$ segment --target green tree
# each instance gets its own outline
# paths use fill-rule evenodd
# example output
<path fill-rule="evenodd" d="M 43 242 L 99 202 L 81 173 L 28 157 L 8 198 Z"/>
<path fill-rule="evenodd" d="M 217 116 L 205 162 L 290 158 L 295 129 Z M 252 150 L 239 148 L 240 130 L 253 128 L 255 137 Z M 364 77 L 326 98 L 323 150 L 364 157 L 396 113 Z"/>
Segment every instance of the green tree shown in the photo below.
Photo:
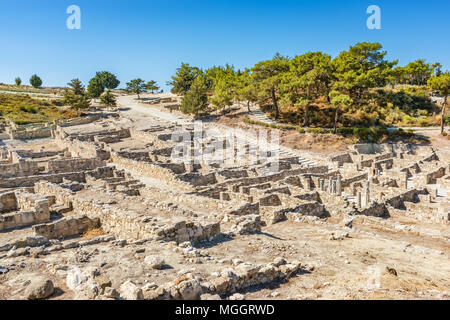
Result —
<path fill-rule="evenodd" d="M 206 70 L 205 73 L 206 78 L 208 83 L 207 84 L 207 88 L 215 90 L 214 89 L 215 84 L 220 80 L 218 79 L 224 80 L 226 81 L 228 86 L 229 86 L 232 90 L 235 84 L 235 79 L 236 73 L 233 66 L 226 64 L 225 67 L 219 66 L 220 67 L 215 66 Z"/>
<path fill-rule="evenodd" d="M 19 77 L 18 76 L 15 80 L 15 84 L 18 86 L 20 86 L 22 82 L 21 78 Z"/>
<path fill-rule="evenodd" d="M 91 101 L 88 96 L 84 87 L 79 79 L 74 79 L 68 84 L 69 88 L 66 88 L 64 92 L 64 97 L 63 102 L 68 105 L 73 109 L 77 111 L 77 115 L 80 116 L 80 110 L 89 108 Z"/>
<path fill-rule="evenodd" d="M 390 84 L 391 84 L 394 89 L 395 85 L 404 83 L 405 74 L 405 70 L 404 67 L 398 66 L 391 70 L 388 76 L 388 80 Z"/>
<path fill-rule="evenodd" d="M 161 87 L 157 86 L 157 82 L 153 80 L 152 80 L 148 82 L 147 81 L 146 88 L 149 92 L 150 90 L 153 95 L 154 91 L 156 91 L 160 89 L 160 88 Z"/>
<path fill-rule="evenodd" d="M 207 81 L 206 77 L 202 76 L 198 76 L 193 82 L 189 91 L 183 97 L 180 110 L 184 113 L 189 114 L 193 114 L 195 117 L 197 119 L 202 111 L 205 111 L 208 107 L 207 85 Z"/>
<path fill-rule="evenodd" d="M 353 102 L 353 101 L 349 96 L 345 94 L 341 94 L 340 92 L 336 91 L 331 91 L 329 95 L 331 99 L 331 104 L 335 106 L 334 127 L 334 134 L 338 133 L 337 132 L 337 124 L 339 116 L 340 109 L 351 106 Z"/>
<path fill-rule="evenodd" d="M 101 79 L 99 79 L 101 78 L 97 76 L 93 78 L 92 78 L 89 83 L 87 88 L 87 92 L 90 97 L 93 98 L 99 98 L 103 93 L 105 89 L 105 88 Z"/>
<path fill-rule="evenodd" d="M 428 80 L 433 73 L 434 69 L 429 63 L 426 63 L 424 59 L 419 59 L 415 61 L 410 63 L 404 67 L 404 76 L 407 84 L 416 85 L 426 85 Z"/>
<path fill-rule="evenodd" d="M 213 105 L 214 105 L 216 109 L 220 109 L 224 110 L 227 106 L 231 106 L 233 103 L 233 98 L 232 85 L 230 81 L 224 75 L 222 77 L 216 80 L 214 87 L 214 93 L 210 100 Z"/>
<path fill-rule="evenodd" d="M 100 71 L 102 72 L 97 72 L 95 77 L 99 79 L 102 84 L 104 88 L 112 90 L 117 88 L 120 84 L 120 82 L 115 75 L 109 72 L 105 71 Z"/>
<path fill-rule="evenodd" d="M 278 103 L 280 87 L 281 82 L 283 73 L 287 72 L 289 69 L 289 59 L 280 55 L 277 53 L 273 59 L 259 62 L 252 69 L 254 81 L 258 87 L 258 89 L 263 98 L 267 98 L 271 99 L 272 103 L 275 113 L 275 119 L 279 119 L 279 107 Z"/>
<path fill-rule="evenodd" d="M 363 42 L 350 47 L 348 51 L 341 52 L 332 62 L 333 67 L 335 72 L 335 76 L 337 80 L 334 84 L 334 89 L 341 91 L 346 90 L 351 97 L 361 99 L 363 93 L 370 88 L 382 86 L 386 84 L 388 77 L 393 66 L 397 64 L 397 61 L 389 62 L 384 59 L 387 53 L 386 51 L 381 51 L 382 45 L 378 43 L 371 43 Z"/>
<path fill-rule="evenodd" d="M 197 77 L 203 73 L 199 68 L 193 67 L 186 63 L 182 63 L 178 69 L 175 75 L 171 77 L 172 81 L 168 82 L 168 86 L 169 85 L 173 86 L 171 92 L 175 94 L 179 94 L 183 95 L 187 93 L 190 89 L 192 84 Z"/>
<path fill-rule="evenodd" d="M 42 81 L 40 77 L 35 74 L 36 75 L 33 75 L 30 79 L 30 83 L 34 88 L 38 88 L 41 87 L 43 82 Z"/>
<path fill-rule="evenodd" d="M 434 75 L 439 76 L 442 74 L 442 64 L 438 62 L 437 62 L 433 64 L 432 67 L 434 74 Z"/>
<path fill-rule="evenodd" d="M 440 93 L 444 98 L 441 117 L 441 133 L 445 132 L 444 131 L 445 121 L 445 114 L 446 110 L 447 100 L 450 90 L 450 72 L 445 72 L 447 73 L 443 73 L 439 76 L 432 76 L 428 81 L 428 86 L 433 90 L 439 91 Z"/>
<path fill-rule="evenodd" d="M 100 96 L 100 100 L 101 104 L 110 107 L 116 107 L 116 99 L 114 95 L 112 94 L 110 89 L 107 90 L 107 91 Z"/>
<path fill-rule="evenodd" d="M 127 91 L 138 95 L 138 99 L 140 99 L 140 94 L 147 91 L 146 85 L 144 80 L 143 80 L 139 78 L 137 79 L 132 80 L 125 85 L 127 85 L 126 90 Z"/>
<path fill-rule="evenodd" d="M 236 75 L 236 79 L 235 98 L 238 101 L 246 101 L 247 105 L 248 112 L 250 112 L 250 104 L 256 102 L 258 98 L 258 93 L 257 88 L 255 84 L 251 75 L 251 70 L 245 70 L 242 74 Z"/>
<path fill-rule="evenodd" d="M 328 96 L 329 89 L 333 78 L 333 74 L 331 66 L 331 57 L 321 52 L 308 52 L 308 53 L 298 56 L 291 60 L 289 64 L 289 72 L 284 74 L 282 85 L 282 92 L 284 96 L 284 101 L 305 109 L 304 126 L 308 126 L 309 122 L 309 104 L 317 98 L 321 96 Z"/>

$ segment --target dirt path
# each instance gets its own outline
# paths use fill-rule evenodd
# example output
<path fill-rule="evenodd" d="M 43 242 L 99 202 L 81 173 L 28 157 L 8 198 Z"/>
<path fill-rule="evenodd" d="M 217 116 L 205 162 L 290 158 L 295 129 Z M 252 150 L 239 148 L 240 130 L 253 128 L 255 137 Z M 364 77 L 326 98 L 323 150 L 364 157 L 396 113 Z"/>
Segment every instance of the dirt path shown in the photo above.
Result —
<path fill-rule="evenodd" d="M 135 114 L 138 113 L 143 114 L 149 117 L 155 117 L 162 120 L 182 125 L 193 122 L 193 118 L 188 116 L 167 112 L 161 110 L 155 106 L 139 102 L 136 95 L 128 95 L 126 96 L 119 96 L 117 100 L 119 106 L 124 109 L 122 112 L 125 116 L 133 118 L 140 118 Z M 237 130 L 234 128 L 226 125 L 208 121 L 203 121 L 203 126 L 216 136 L 223 136 L 231 132 L 236 135 L 237 138 L 252 144 L 258 144 L 256 140 L 252 139 L 246 130 Z M 297 150 L 280 145 L 277 143 L 269 143 L 267 146 L 268 150 L 279 150 L 280 157 L 290 157 L 297 156 L 303 159 L 308 159 L 310 164 L 314 164 L 323 159 L 323 155 L 313 153 L 302 150 Z M 149 98 L 166 97 L 175 96 L 166 93 L 164 94 L 145 94 L 141 95 L 141 98 Z"/>

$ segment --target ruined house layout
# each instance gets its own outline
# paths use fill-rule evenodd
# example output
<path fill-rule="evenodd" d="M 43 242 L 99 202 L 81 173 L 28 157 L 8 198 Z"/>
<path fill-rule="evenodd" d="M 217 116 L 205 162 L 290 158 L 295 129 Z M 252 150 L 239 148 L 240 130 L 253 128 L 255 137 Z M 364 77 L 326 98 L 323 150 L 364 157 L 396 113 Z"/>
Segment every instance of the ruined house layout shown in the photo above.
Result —
<path fill-rule="evenodd" d="M 94 112 L 83 118 L 56 122 L 40 126 L 9 126 L 0 148 L 0 299 L 173 299 L 304 299 L 449 298 L 450 276 L 449 217 L 450 166 L 448 159 L 432 147 L 401 144 L 355 145 L 350 152 L 325 156 L 284 148 L 274 151 L 268 142 L 265 151 L 247 142 L 236 147 L 225 126 L 207 122 L 200 131 L 191 120 L 173 121 L 164 117 L 117 111 Z M 235 163 L 220 156 L 211 161 L 203 161 L 201 155 L 216 153 L 214 146 L 221 146 L 229 157 L 253 152 L 251 160 Z M 189 161 L 175 161 L 173 156 L 180 150 L 189 150 Z M 44 284 L 36 288 L 34 279 L 44 279 Z"/>

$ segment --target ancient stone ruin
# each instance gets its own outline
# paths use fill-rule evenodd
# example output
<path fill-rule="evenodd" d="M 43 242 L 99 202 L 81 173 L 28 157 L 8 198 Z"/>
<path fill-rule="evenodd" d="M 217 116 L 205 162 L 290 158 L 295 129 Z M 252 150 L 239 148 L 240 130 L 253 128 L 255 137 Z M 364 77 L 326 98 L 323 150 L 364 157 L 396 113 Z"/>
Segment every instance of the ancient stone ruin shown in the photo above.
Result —
<path fill-rule="evenodd" d="M 449 286 L 448 268 L 450 203 L 447 194 L 450 189 L 450 164 L 437 149 L 398 144 L 357 145 L 348 153 L 320 156 L 283 148 L 276 152 L 269 146 L 258 150 L 248 162 L 234 163 L 227 158 L 252 149 L 252 142 L 239 149 L 229 138 L 226 127 L 212 124 L 198 132 L 193 122 L 181 123 L 148 116 L 143 119 L 136 119 L 126 114 L 112 113 L 106 116 L 92 115 L 83 119 L 54 123 L 38 128 L 8 127 L 9 140 L 4 140 L 0 152 L 0 298 L 47 298 L 17 285 L 22 277 L 43 277 L 62 290 L 64 299 L 206 299 L 276 298 L 289 299 L 351 297 L 351 290 L 346 288 L 346 281 L 355 287 L 363 283 L 359 297 L 370 298 L 374 289 L 365 285 L 371 278 L 370 268 L 396 267 L 400 277 L 426 258 L 428 263 L 446 261 L 437 270 L 436 288 L 421 288 L 424 297 L 449 294 L 441 287 Z M 173 155 L 180 151 L 180 142 L 190 153 L 187 161 L 175 161 Z M 397 296 L 410 297 L 403 283 Z M 390 286 L 382 273 L 379 287 Z M 227 156 L 219 156 L 217 146 L 225 147 Z M 205 160 L 204 154 L 215 155 Z M 50 285 L 41 279 L 41 285 Z"/>

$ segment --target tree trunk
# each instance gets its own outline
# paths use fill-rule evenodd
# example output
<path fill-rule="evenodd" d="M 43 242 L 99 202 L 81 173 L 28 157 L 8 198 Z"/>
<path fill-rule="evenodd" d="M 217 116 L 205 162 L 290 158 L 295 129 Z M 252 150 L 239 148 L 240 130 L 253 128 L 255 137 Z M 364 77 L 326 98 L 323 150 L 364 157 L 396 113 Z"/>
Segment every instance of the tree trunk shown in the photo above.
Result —
<path fill-rule="evenodd" d="M 140 100 L 140 94 L 138 92 L 138 100 Z"/>
<path fill-rule="evenodd" d="M 309 122 L 309 105 L 306 105 L 305 108 L 305 113 L 303 126 L 306 127 L 308 126 Z"/>
<path fill-rule="evenodd" d="M 279 110 L 277 101 L 276 96 L 275 89 L 273 89 L 271 90 L 272 98 L 275 110 L 275 119 L 278 119 L 279 117 Z"/>
<path fill-rule="evenodd" d="M 446 108 L 447 100 L 448 95 L 445 95 L 444 100 L 443 107 L 442 107 L 441 124 L 441 133 L 445 132 L 444 131 L 445 123 L 445 112 Z"/>
<path fill-rule="evenodd" d="M 250 101 L 247 101 L 247 106 L 249 114 L 251 112 L 250 107 Z"/>
<path fill-rule="evenodd" d="M 335 110 L 334 125 L 334 134 L 338 133 L 337 132 L 337 126 L 338 118 L 339 110 L 336 106 Z"/>

